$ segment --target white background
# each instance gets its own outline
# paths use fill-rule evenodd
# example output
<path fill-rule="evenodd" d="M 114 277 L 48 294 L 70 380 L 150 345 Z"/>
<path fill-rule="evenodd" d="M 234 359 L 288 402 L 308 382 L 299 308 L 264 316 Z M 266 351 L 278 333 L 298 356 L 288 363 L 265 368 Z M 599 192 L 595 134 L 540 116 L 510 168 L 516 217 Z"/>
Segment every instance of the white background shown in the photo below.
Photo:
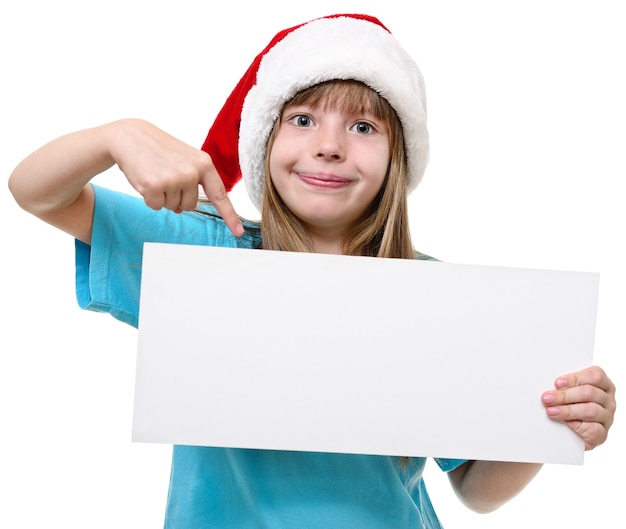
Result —
<path fill-rule="evenodd" d="M 625 346 L 624 205 L 626 98 L 624 15 L 620 1 L 414 1 L 409 14 L 400 2 L 322 0 L 310 3 L 254 2 L 165 1 L 113 0 L 106 2 L 25 0 L 3 3 L 0 12 L 1 97 L 0 102 L 0 169 L 5 178 L 26 154 L 57 135 L 124 117 L 142 117 L 193 145 L 200 146 L 215 114 L 250 62 L 278 30 L 314 17 L 337 12 L 366 12 L 379 17 L 415 57 L 426 78 L 432 150 L 426 177 L 411 199 L 412 230 L 417 248 L 449 262 L 600 272 L 600 294 L 595 357 L 621 389 L 626 382 L 623 358 Z M 59 524 L 65 527 L 161 527 L 168 483 L 170 446 L 130 443 L 136 332 L 107 316 L 79 311 L 74 298 L 73 240 L 20 211 L 5 187 L 0 192 L 2 219 L 2 296 L 4 309 L 0 337 L 0 401 L 3 430 L 0 454 L 0 527 L 27 528 Z M 430 462 L 425 476 L 435 507 L 446 528 L 624 527 L 622 476 L 626 468 L 620 457 L 625 440 L 620 409 L 608 443 L 587 454 L 584 466 L 547 466 L 519 496 L 495 513 L 477 516 L 463 507 L 453 495 L 443 474 Z M 127 190 L 122 174 L 112 169 L 98 178 L 99 183 Z M 240 214 L 254 216 L 241 187 L 232 193 Z M 212 328 L 198 332 L 198 339 L 210 340 Z"/>

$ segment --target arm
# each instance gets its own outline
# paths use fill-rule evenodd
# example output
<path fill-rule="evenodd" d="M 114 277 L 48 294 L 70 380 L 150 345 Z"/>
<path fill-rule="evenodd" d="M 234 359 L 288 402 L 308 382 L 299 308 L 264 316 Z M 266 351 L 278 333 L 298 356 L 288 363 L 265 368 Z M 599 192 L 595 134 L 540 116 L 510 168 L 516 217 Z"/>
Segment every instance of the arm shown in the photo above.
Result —
<path fill-rule="evenodd" d="M 478 513 L 487 513 L 495 510 L 521 492 L 540 470 L 543 465 L 528 463 L 482 461 L 469 461 L 449 473 L 449 479 L 455 493 L 465 506 Z"/>
<path fill-rule="evenodd" d="M 9 187 L 19 205 L 27 211 L 83 241 L 90 244 L 94 201 L 92 187 L 86 184 L 96 175 L 117 164 L 135 190 L 139 192 L 148 206 L 154 209 L 166 208 L 178 212 L 195 209 L 198 197 L 198 185 L 202 185 L 207 196 L 213 203 L 235 235 L 242 235 L 243 228 L 208 154 L 183 143 L 143 120 L 127 119 L 72 133 L 53 140 L 24 159 L 15 169 L 9 179 Z"/>
<path fill-rule="evenodd" d="M 616 408 L 615 386 L 602 369 L 595 365 L 584 370 L 559 377 L 555 382 L 555 389 L 544 392 L 541 398 L 549 418 L 563 422 L 584 440 L 586 450 L 591 450 L 605 441 L 613 421 Z M 514 497 L 531 481 L 541 468 L 540 464 L 479 461 L 469 461 L 449 473 L 449 479 L 456 494 L 466 506 L 477 512 L 485 513 L 493 511 Z"/>

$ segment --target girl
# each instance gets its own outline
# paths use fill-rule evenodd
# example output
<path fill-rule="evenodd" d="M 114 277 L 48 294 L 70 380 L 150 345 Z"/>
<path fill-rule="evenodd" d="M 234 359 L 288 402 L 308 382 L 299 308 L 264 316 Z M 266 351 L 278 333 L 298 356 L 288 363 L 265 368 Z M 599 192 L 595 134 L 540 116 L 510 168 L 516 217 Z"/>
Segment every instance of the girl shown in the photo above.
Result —
<path fill-rule="evenodd" d="M 428 139 L 423 81 L 417 66 L 379 20 L 363 15 L 331 15 L 283 31 L 258 55 L 219 113 L 201 150 L 186 145 L 145 121 L 128 119 L 69 134 L 42 147 L 21 162 L 10 177 L 9 186 L 18 203 L 28 211 L 76 238 L 78 301 L 83 308 L 108 312 L 122 321 L 137 325 L 142 245 L 151 241 L 402 258 L 430 259 L 413 249 L 408 228 L 407 195 L 420 182 L 428 159 Z M 174 446 L 165 527 L 233 527 L 440 528 L 421 476 L 426 459 L 376 456 Z M 593 367 L 557 378 L 556 387 L 541 396 L 549 417 L 566 424 L 582 437 L 589 451 L 605 441 L 615 413 L 615 387 L 600 367 Z M 536 464 L 436 459 L 463 504 L 478 512 L 492 511 L 519 493 L 541 468 Z M 260 224 L 240 220 L 226 194 L 241 177 L 261 215 Z M 116 163 L 141 197 L 132 197 L 89 184 L 92 178 Z M 200 185 L 209 201 L 197 203 Z"/>

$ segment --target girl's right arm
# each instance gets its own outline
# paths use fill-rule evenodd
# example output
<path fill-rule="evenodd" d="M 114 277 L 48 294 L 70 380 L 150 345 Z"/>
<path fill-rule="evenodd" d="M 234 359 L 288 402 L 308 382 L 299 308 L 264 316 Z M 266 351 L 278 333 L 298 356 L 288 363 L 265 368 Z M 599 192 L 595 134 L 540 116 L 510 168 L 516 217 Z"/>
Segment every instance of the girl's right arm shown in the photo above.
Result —
<path fill-rule="evenodd" d="M 15 169 L 9 179 L 9 188 L 20 207 L 86 243 L 90 244 L 94 204 L 94 193 L 89 181 L 98 174 L 117 164 L 133 187 L 144 199 L 146 205 L 154 209 L 166 208 L 178 212 L 195 209 L 198 197 L 198 185 L 202 186 L 207 197 L 216 207 L 233 233 L 240 236 L 244 229 L 227 195 L 222 182 L 208 154 L 184 143 L 145 121 L 134 119 L 125 119 L 61 136 L 45 145 L 24 159 Z"/>

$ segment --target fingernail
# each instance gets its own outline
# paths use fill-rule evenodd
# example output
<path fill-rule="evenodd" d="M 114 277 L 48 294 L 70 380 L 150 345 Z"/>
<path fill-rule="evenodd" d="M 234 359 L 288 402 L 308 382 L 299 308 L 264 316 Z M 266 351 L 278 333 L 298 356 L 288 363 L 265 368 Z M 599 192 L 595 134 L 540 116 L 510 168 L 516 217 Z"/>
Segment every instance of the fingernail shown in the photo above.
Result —
<path fill-rule="evenodd" d="M 557 388 L 562 388 L 566 387 L 568 383 L 567 379 L 563 378 L 558 378 L 555 383 L 555 384 Z"/>
<path fill-rule="evenodd" d="M 552 404 L 556 401 L 556 397 L 554 394 L 550 393 L 546 393 L 542 395 L 542 399 L 543 403 L 548 405 Z"/>
<path fill-rule="evenodd" d="M 550 407 L 546 409 L 548 415 L 552 417 L 556 417 L 560 415 L 560 409 L 557 407 Z"/>

